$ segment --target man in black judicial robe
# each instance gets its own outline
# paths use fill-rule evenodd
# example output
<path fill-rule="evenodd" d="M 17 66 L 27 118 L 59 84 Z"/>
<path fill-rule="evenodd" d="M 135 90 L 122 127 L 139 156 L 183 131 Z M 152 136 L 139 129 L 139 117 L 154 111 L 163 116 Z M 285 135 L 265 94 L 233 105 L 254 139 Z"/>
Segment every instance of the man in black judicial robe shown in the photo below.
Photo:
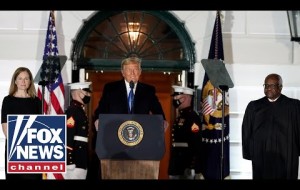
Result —
<path fill-rule="evenodd" d="M 243 159 L 252 160 L 253 179 L 298 179 L 298 161 L 300 149 L 300 101 L 297 99 L 293 99 L 281 94 L 282 86 L 282 79 L 280 75 L 276 74 L 270 74 L 265 78 L 264 89 L 265 97 L 251 102 L 247 106 L 243 120 L 242 127 L 242 141 Z"/>

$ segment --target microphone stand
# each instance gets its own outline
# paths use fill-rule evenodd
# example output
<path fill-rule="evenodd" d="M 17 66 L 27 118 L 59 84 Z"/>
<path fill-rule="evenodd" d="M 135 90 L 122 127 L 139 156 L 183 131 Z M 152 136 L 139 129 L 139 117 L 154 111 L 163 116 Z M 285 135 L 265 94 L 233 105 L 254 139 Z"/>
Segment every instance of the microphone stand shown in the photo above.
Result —
<path fill-rule="evenodd" d="M 49 84 L 49 81 L 41 80 L 43 81 L 39 81 L 38 85 L 41 85 L 42 87 L 42 114 L 44 114 L 44 98 L 45 90 L 45 86 Z"/>
<path fill-rule="evenodd" d="M 225 92 L 227 92 L 229 88 L 227 85 L 220 85 L 219 87 L 222 91 L 222 130 L 221 147 L 221 151 L 220 168 L 220 175 L 222 181 L 223 179 L 223 171 L 224 155 L 224 133 L 225 117 Z"/>

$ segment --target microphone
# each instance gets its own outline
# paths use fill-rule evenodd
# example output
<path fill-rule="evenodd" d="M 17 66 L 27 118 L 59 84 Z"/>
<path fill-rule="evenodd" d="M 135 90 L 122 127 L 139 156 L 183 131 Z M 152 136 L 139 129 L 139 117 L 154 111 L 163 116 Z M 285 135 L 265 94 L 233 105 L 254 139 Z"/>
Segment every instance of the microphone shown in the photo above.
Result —
<path fill-rule="evenodd" d="M 132 81 L 130 81 L 129 85 L 132 90 L 134 87 L 134 82 Z"/>

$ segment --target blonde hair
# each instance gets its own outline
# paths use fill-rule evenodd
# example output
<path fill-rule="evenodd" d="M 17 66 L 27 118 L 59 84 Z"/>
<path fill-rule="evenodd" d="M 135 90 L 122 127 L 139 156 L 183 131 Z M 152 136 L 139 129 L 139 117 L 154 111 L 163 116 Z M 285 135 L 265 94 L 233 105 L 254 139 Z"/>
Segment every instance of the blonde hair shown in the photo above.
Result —
<path fill-rule="evenodd" d="M 27 72 L 29 76 L 30 82 L 29 88 L 27 90 L 28 95 L 33 98 L 36 97 L 36 91 L 35 87 L 33 83 L 33 77 L 31 72 L 28 68 L 24 67 L 20 67 L 16 69 L 11 79 L 11 81 L 9 91 L 9 95 L 14 95 L 15 93 L 18 89 L 16 83 L 15 83 L 18 76 L 21 72 Z"/>
<path fill-rule="evenodd" d="M 140 71 L 141 69 L 141 59 L 137 57 L 130 57 L 123 59 L 121 63 L 121 70 L 123 70 L 124 66 L 130 64 L 138 64 Z"/>

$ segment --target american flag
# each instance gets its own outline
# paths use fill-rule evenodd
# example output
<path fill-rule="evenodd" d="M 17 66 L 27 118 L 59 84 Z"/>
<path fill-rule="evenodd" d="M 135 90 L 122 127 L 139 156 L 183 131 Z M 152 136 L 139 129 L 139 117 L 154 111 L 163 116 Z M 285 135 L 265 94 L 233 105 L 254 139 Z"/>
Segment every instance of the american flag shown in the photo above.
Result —
<path fill-rule="evenodd" d="M 44 52 L 40 75 L 40 80 L 47 84 L 44 90 L 44 102 L 43 113 L 49 115 L 65 114 L 64 113 L 65 93 L 64 86 L 61 74 L 60 60 L 58 56 L 57 35 L 56 31 L 55 22 L 54 11 L 50 11 L 47 31 Z M 63 179 L 62 174 L 58 173 L 43 173 L 43 179 Z M 43 92 L 41 84 L 38 89 L 38 97 L 42 100 L 43 96 L 42 94 Z"/>
<path fill-rule="evenodd" d="M 61 74 L 60 61 L 57 56 L 59 55 L 57 43 L 57 35 L 56 31 L 55 22 L 54 11 L 50 11 L 49 19 L 44 51 L 43 62 L 41 67 L 41 71 L 40 76 L 41 80 L 49 83 L 45 86 L 44 99 L 44 106 L 43 110 L 44 114 L 56 115 L 57 114 L 64 114 L 65 94 L 64 86 Z M 38 91 L 38 97 L 42 100 L 42 86 L 39 86 Z"/>
<path fill-rule="evenodd" d="M 203 121 L 202 132 L 202 159 L 203 175 L 205 179 L 213 179 L 230 178 L 229 145 L 229 103 L 225 99 L 224 124 L 223 128 L 224 130 L 224 138 L 222 139 L 222 92 L 217 88 L 213 86 L 206 72 L 205 74 L 202 89 L 202 95 L 201 97 Z M 220 12 L 217 11 L 214 28 L 213 31 L 208 59 L 213 59 L 224 60 L 222 33 L 220 16 Z M 223 148 L 224 150 L 222 155 L 222 141 L 223 139 Z M 229 98 L 228 92 L 224 92 L 228 95 L 225 97 Z M 222 168 L 221 165 L 221 161 L 222 163 Z"/>

